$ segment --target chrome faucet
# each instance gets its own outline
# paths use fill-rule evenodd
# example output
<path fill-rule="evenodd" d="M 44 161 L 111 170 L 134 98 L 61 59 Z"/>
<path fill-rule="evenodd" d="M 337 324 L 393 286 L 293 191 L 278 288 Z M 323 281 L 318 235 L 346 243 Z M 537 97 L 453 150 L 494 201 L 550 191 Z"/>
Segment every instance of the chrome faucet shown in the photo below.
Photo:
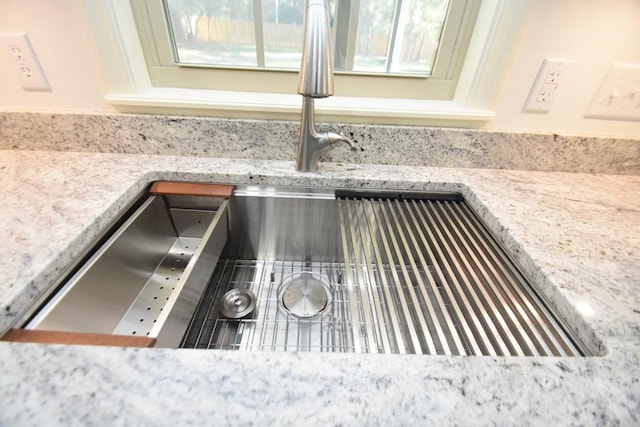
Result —
<path fill-rule="evenodd" d="M 330 35 L 327 0 L 306 0 L 306 7 L 304 23 L 304 37 L 300 75 L 297 93 L 303 96 L 300 137 L 297 151 L 296 170 L 306 172 L 312 172 L 317 170 L 317 162 L 321 153 L 331 148 L 338 143 L 347 143 L 353 152 L 356 149 L 352 140 L 342 135 L 332 132 L 318 133 L 315 127 L 314 99 L 328 97 L 333 95 L 333 71 L 331 59 Z"/>

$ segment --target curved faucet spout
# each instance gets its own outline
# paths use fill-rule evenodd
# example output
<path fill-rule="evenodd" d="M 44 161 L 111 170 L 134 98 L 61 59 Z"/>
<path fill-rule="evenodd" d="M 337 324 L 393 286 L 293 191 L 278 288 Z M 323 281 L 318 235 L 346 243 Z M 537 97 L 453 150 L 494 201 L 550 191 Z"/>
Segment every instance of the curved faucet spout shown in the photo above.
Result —
<path fill-rule="evenodd" d="M 349 138 L 341 134 L 340 134 L 333 132 L 329 132 L 325 134 L 329 140 L 331 147 L 333 147 L 337 145 L 335 144 L 341 143 L 345 143 L 349 145 L 350 149 L 353 153 L 354 152 L 358 151 L 353 141 Z"/>
<path fill-rule="evenodd" d="M 296 170 L 306 172 L 315 172 L 317 169 L 317 162 L 321 153 L 335 146 L 340 143 L 347 143 L 353 152 L 357 150 L 352 140 L 345 136 L 334 132 L 330 132 L 318 133 L 315 127 L 314 108 L 314 98 L 304 95 L 303 99 L 302 118 L 300 136 L 297 153 Z"/>
<path fill-rule="evenodd" d="M 303 172 L 316 171 L 318 158 L 321 153 L 339 143 L 346 143 L 350 146 L 352 151 L 356 150 L 352 140 L 342 135 L 331 132 L 320 134 L 316 131 L 314 113 L 314 98 L 321 98 L 333 95 L 333 73 L 331 61 L 330 35 L 327 0 L 306 0 L 305 4 L 304 35 L 302 58 L 298 91 L 303 96 L 302 117 L 299 143 L 297 152 L 296 169 Z"/>

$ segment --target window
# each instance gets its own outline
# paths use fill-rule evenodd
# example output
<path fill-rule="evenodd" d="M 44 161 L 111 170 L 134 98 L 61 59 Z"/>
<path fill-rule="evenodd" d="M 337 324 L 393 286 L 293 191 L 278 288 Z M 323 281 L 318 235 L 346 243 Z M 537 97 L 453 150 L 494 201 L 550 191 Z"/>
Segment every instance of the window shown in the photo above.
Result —
<path fill-rule="evenodd" d="M 179 65 L 245 67 L 297 70 L 300 65 L 303 34 L 304 2 L 300 0 L 164 0 L 164 8 L 169 30 L 174 60 Z M 450 0 L 366 0 L 333 0 L 328 2 L 333 37 L 334 71 L 409 74 L 421 76 L 431 75 Z M 462 9 L 452 10 L 452 15 Z"/>
<path fill-rule="evenodd" d="M 345 122 L 446 125 L 477 127 L 492 117 L 491 103 L 501 78 L 501 72 L 527 6 L 527 0 L 451 0 L 448 4 L 435 59 L 427 66 L 429 75 L 416 76 L 414 70 L 402 69 L 403 75 L 383 75 L 360 69 L 358 54 L 336 53 L 336 64 L 344 60 L 343 71 L 335 74 L 335 96 L 317 101 L 315 110 L 320 120 L 337 120 Z M 231 117 L 299 119 L 301 101 L 296 92 L 298 74 L 276 64 L 277 69 L 236 66 L 223 66 L 214 68 L 176 63 L 162 0 L 84 0 L 84 4 L 103 58 L 110 87 L 105 99 L 122 112 L 194 114 Z M 335 46 L 352 46 L 365 39 L 356 33 L 367 31 L 365 20 L 352 25 L 358 15 L 355 6 L 366 4 L 364 0 L 332 0 Z M 271 0 L 234 0 L 252 7 L 258 2 L 262 7 L 262 24 L 275 20 L 266 6 Z M 265 65 L 269 65 L 270 46 L 275 45 L 268 32 L 263 32 Z M 356 37 L 343 32 L 355 29 Z M 284 7 L 288 0 L 279 0 L 278 5 Z M 250 25 L 256 25 L 251 11 Z M 402 4 L 411 4 L 412 0 L 404 0 Z M 182 0 L 196 3 L 202 0 Z M 353 67 L 347 63 L 353 59 Z"/>
<path fill-rule="evenodd" d="M 304 0 L 133 0 L 132 5 L 141 34 L 145 56 L 153 82 L 156 86 L 263 92 L 291 93 L 296 88 L 303 34 Z M 480 0 L 331 0 L 330 5 L 333 39 L 336 94 L 344 96 L 374 96 L 394 98 L 451 99 L 473 29 Z"/>

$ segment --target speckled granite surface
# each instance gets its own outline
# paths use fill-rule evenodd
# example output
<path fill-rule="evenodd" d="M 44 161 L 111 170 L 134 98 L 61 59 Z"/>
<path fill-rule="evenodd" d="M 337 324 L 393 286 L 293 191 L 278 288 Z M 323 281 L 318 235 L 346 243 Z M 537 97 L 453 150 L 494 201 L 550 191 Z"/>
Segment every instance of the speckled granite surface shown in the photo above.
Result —
<path fill-rule="evenodd" d="M 0 193 L 2 197 L 0 232 L 6 240 L 0 249 L 4 267 L 0 272 L 0 329 L 6 328 L 17 316 L 114 215 L 150 181 L 158 179 L 285 185 L 447 190 L 460 190 L 517 257 L 547 295 L 599 357 L 581 358 L 518 358 L 316 354 L 300 353 L 233 353 L 224 351 L 131 349 L 0 343 L 0 425 L 252 425 L 639 425 L 640 416 L 640 177 L 626 176 L 392 166 L 321 164 L 320 173 L 304 174 L 293 172 L 293 162 L 137 155 L 11 151 L 0 151 Z M 575 306 L 591 306 L 592 314 L 579 314 Z"/>
<path fill-rule="evenodd" d="M 154 115 L 95 114 L 16 112 L 0 112 L 0 149 L 45 150 L 217 157 L 268 160 L 293 160 L 299 133 L 299 123 L 279 121 L 235 120 L 224 119 Z M 359 151 L 352 153 L 345 147 L 337 147 L 322 158 L 326 161 L 366 164 L 506 169 L 621 174 L 640 174 L 640 139 L 608 138 L 532 133 L 515 133 L 491 131 L 401 126 L 320 124 L 319 129 L 343 132 L 355 141 Z M 56 139 L 51 139 L 51 131 L 56 128 Z"/>

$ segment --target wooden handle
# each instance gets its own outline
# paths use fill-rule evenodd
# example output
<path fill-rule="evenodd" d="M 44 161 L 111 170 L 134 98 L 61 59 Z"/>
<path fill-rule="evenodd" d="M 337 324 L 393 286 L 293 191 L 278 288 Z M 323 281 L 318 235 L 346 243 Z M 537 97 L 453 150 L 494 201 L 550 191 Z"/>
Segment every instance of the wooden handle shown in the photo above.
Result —
<path fill-rule="evenodd" d="M 174 182 L 158 181 L 153 184 L 151 188 L 151 194 L 170 195 L 186 195 L 195 196 L 218 197 L 222 197 L 227 199 L 231 197 L 233 193 L 234 187 L 227 185 L 205 184 L 199 184 L 179 182 Z"/>
<path fill-rule="evenodd" d="M 56 331 L 15 329 L 11 329 L 0 339 L 3 341 L 8 341 L 28 343 L 40 343 L 57 344 L 80 345 L 108 346 L 131 347 L 153 347 L 155 343 L 155 338 L 118 335 L 114 335 L 91 333 L 62 332 Z"/>

